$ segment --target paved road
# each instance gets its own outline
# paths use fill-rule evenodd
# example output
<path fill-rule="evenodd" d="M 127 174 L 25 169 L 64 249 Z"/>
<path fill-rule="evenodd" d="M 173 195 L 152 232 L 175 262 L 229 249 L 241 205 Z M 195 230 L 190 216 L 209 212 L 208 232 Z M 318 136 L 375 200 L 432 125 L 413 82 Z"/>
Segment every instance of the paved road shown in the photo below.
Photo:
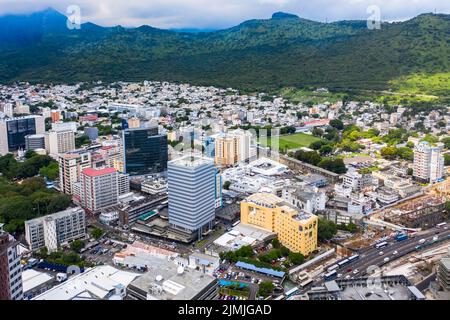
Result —
<path fill-rule="evenodd" d="M 373 266 L 381 267 L 386 264 L 405 256 L 406 255 L 419 250 L 421 250 L 416 247 L 421 244 L 418 242 L 422 239 L 426 240 L 423 245 L 433 245 L 433 237 L 438 236 L 440 240 L 445 239 L 450 240 L 450 230 L 443 230 L 434 228 L 416 235 L 417 236 L 401 242 L 397 242 L 394 240 L 389 240 L 387 248 L 377 249 L 373 247 L 367 248 L 359 251 L 360 259 L 339 269 L 337 274 L 342 274 L 341 279 L 345 278 L 348 274 L 352 277 L 359 277 L 364 276 L 367 272 L 368 267 Z M 316 286 L 320 286 L 324 282 L 323 278 L 318 278 L 314 284 Z M 357 269 L 359 271 L 356 275 L 352 273 Z M 388 257 L 389 259 L 388 263 L 383 260 Z M 392 254 L 397 251 L 396 255 Z M 435 233 L 439 230 L 439 234 Z M 437 244 L 441 242 L 436 242 Z"/>

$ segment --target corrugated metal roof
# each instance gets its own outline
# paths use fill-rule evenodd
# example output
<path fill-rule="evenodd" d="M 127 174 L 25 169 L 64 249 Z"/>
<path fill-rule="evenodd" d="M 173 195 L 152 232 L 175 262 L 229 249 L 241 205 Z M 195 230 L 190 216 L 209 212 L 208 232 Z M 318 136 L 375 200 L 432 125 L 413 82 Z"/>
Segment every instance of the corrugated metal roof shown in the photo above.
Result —
<path fill-rule="evenodd" d="M 236 263 L 236 267 L 253 271 L 266 274 L 269 275 L 281 278 L 283 278 L 285 274 L 285 272 L 267 268 L 261 268 L 257 267 L 254 265 L 239 261 L 239 262 Z"/>

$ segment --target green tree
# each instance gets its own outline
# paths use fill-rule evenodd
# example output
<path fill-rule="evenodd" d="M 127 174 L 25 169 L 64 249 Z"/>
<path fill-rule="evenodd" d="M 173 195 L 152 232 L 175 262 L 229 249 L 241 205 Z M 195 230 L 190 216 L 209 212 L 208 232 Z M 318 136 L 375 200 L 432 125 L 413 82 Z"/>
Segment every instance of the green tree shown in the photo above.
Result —
<path fill-rule="evenodd" d="M 272 282 L 268 281 L 263 281 L 265 282 L 261 282 L 259 286 L 258 295 L 266 298 L 272 294 L 275 288 L 274 284 Z"/>
<path fill-rule="evenodd" d="M 31 150 L 27 150 L 29 151 L 26 151 L 25 156 L 24 154 L 25 159 L 29 159 L 37 155 L 35 151 Z"/>
<path fill-rule="evenodd" d="M 414 151 L 411 149 L 407 147 L 401 147 L 397 149 L 397 154 L 401 159 L 409 161 L 413 161 L 414 159 Z"/>
<path fill-rule="evenodd" d="M 450 149 L 450 137 L 446 137 L 442 139 L 441 142 L 445 144 L 444 145 L 446 149 Z"/>
<path fill-rule="evenodd" d="M 347 169 L 343 160 L 344 159 L 338 158 L 323 158 L 317 165 L 322 168 L 335 173 L 338 174 L 343 174 L 347 172 Z"/>
<path fill-rule="evenodd" d="M 39 174 L 42 176 L 46 177 L 48 180 L 55 181 L 59 176 L 59 166 L 57 162 L 55 161 L 45 167 L 43 167 L 39 170 Z"/>
<path fill-rule="evenodd" d="M 330 121 L 330 126 L 331 126 L 337 129 L 338 130 L 342 130 L 344 129 L 344 125 L 342 121 L 338 119 L 335 119 Z"/>
<path fill-rule="evenodd" d="M 295 253 L 291 252 L 289 255 L 289 259 L 293 265 L 299 265 L 303 263 L 305 259 L 305 257 L 300 253 Z"/>
<path fill-rule="evenodd" d="M 79 148 L 85 145 L 87 145 L 91 142 L 88 136 L 87 135 L 83 135 L 81 136 L 76 138 L 75 141 L 76 148 Z M 99 134 L 100 136 L 100 132 L 99 130 Z"/>
<path fill-rule="evenodd" d="M 450 154 L 444 154 L 444 165 L 446 166 L 450 166 Z"/>
<path fill-rule="evenodd" d="M 80 252 L 85 246 L 85 242 L 81 240 L 74 240 L 70 245 L 71 250 L 77 253 L 81 253 Z"/>
<path fill-rule="evenodd" d="M 96 228 L 91 231 L 91 236 L 96 240 L 100 239 L 103 235 L 104 234 L 102 230 L 98 228 Z"/>
<path fill-rule="evenodd" d="M 397 148 L 393 147 L 385 147 L 380 150 L 380 152 L 382 157 L 389 160 L 394 160 L 397 156 Z"/>
<path fill-rule="evenodd" d="M 229 190 L 231 185 L 231 182 L 229 181 L 225 181 L 223 187 L 225 190 Z"/>
<path fill-rule="evenodd" d="M 333 147 L 331 145 L 327 144 L 328 145 L 324 145 L 320 148 L 319 153 L 323 156 L 331 154 L 333 151 Z"/>
<path fill-rule="evenodd" d="M 322 159 L 320 155 L 315 151 L 307 151 L 301 150 L 297 152 L 296 151 L 295 157 L 297 160 L 308 163 L 313 165 L 317 165 Z"/>
<path fill-rule="evenodd" d="M 328 142 L 326 142 L 322 140 L 317 140 L 319 141 L 312 142 L 309 147 L 311 149 L 315 150 L 319 150 L 322 146 L 326 144 Z"/>
<path fill-rule="evenodd" d="M 320 218 L 318 224 L 318 241 L 320 242 L 324 242 L 328 241 L 334 237 L 337 233 L 338 229 L 336 224 L 334 222 L 324 219 Z"/>
<path fill-rule="evenodd" d="M 277 239 L 273 239 L 272 242 L 273 249 L 274 248 L 279 249 L 281 247 L 281 243 L 280 243 L 279 239 L 275 238 Z"/>

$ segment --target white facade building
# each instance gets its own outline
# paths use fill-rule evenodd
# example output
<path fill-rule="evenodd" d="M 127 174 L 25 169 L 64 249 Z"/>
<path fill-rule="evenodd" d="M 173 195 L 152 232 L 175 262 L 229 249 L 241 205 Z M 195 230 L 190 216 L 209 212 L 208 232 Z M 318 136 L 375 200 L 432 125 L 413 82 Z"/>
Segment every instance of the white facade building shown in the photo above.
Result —
<path fill-rule="evenodd" d="M 60 154 L 66 153 L 71 151 L 75 149 L 75 133 L 70 130 L 65 131 L 51 131 L 46 133 L 45 137 L 46 141 L 46 150 L 51 156 L 56 157 Z"/>
<path fill-rule="evenodd" d="M 0 300 L 23 300 L 22 276 L 21 278 L 22 268 L 20 263 L 19 246 L 19 242 L 15 240 L 12 236 L 2 230 L 2 226 L 0 224 L 0 272 L 1 270 L 0 279 Z"/>
<path fill-rule="evenodd" d="M 60 173 L 59 177 L 60 181 L 59 187 L 61 192 L 68 194 L 74 194 L 74 184 L 79 181 L 81 173 L 84 169 L 91 167 L 91 154 L 87 152 L 83 153 L 69 153 L 60 155 L 59 160 L 59 169 Z"/>
<path fill-rule="evenodd" d="M 25 222 L 25 237 L 32 251 L 35 251 L 45 247 L 51 252 L 58 250 L 59 247 L 75 240 L 84 238 L 86 234 L 86 222 L 84 209 L 79 208 L 72 208 L 50 215 L 30 220 Z"/>
<path fill-rule="evenodd" d="M 414 177 L 419 181 L 427 183 L 430 182 L 435 182 L 443 177 L 444 173 L 444 158 L 442 154 L 443 149 L 443 145 L 439 144 L 435 146 L 433 146 L 429 143 L 425 141 L 421 141 L 416 147 L 414 151 Z"/>
<path fill-rule="evenodd" d="M 82 207 L 91 212 L 99 212 L 100 210 L 108 208 L 118 204 L 119 189 L 118 172 L 113 168 L 108 168 L 96 170 L 96 169 L 89 168 L 82 171 L 79 184 L 80 185 L 77 189 L 78 194 L 75 194 L 75 199 L 77 199 Z"/>

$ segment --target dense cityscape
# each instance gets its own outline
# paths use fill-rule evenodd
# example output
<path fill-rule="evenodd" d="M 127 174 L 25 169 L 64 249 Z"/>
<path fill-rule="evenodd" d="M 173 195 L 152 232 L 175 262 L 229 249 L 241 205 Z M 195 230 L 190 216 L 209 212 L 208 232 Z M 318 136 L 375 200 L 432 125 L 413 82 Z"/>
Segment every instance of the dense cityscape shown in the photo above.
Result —
<path fill-rule="evenodd" d="M 315 88 L 314 94 L 324 99 L 299 102 L 289 96 L 264 93 L 245 93 L 238 90 L 154 81 L 106 83 L 99 81 L 62 85 L 18 83 L 0 86 L 0 264 L 1 300 L 450 300 L 450 232 L 447 226 L 450 210 L 450 118 L 448 105 L 440 104 L 425 108 L 412 105 L 330 98 L 328 88 Z"/>

